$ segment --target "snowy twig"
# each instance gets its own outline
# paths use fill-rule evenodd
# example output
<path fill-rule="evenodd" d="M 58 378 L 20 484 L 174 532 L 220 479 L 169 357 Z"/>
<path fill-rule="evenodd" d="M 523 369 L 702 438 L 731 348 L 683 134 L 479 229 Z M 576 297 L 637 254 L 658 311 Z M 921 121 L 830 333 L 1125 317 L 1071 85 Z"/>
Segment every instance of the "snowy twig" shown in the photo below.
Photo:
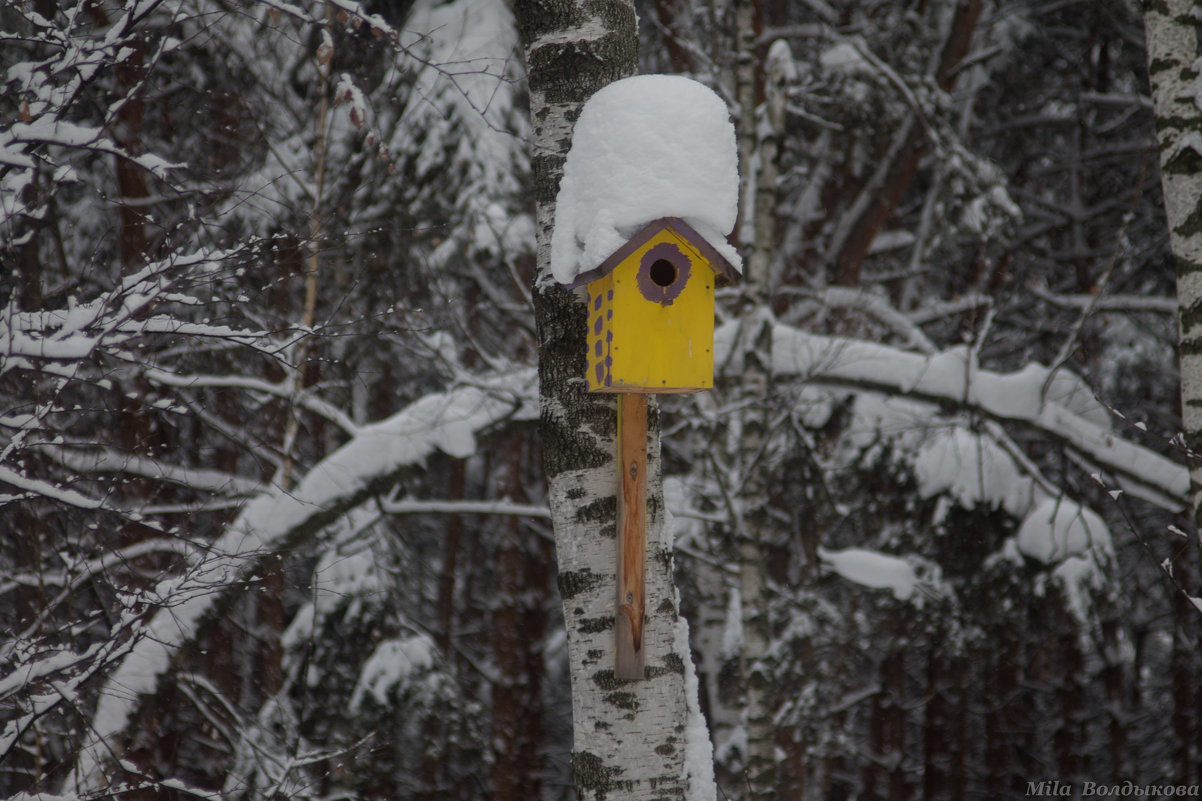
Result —
<path fill-rule="evenodd" d="M 956 315 L 971 313 L 982 307 L 989 307 L 993 302 L 992 298 L 987 295 L 971 293 L 952 301 L 941 301 L 927 304 L 905 315 L 912 324 L 921 325 Z"/>
<path fill-rule="evenodd" d="M 826 308 L 842 308 L 861 312 L 869 316 L 876 322 L 889 328 L 905 347 L 921 353 L 931 354 L 937 350 L 932 342 L 913 320 L 897 311 L 892 305 L 878 296 L 857 288 L 830 286 L 811 294 Z"/>
<path fill-rule="evenodd" d="M 180 388 L 234 388 L 287 399 L 293 397 L 294 387 L 288 382 L 272 382 L 247 376 L 225 375 L 195 375 L 179 374 L 156 368 L 148 368 L 145 373 L 148 380 L 155 384 Z M 328 403 L 307 390 L 302 390 L 295 396 L 297 405 L 332 422 L 348 434 L 355 435 L 360 429 L 342 410 Z"/>

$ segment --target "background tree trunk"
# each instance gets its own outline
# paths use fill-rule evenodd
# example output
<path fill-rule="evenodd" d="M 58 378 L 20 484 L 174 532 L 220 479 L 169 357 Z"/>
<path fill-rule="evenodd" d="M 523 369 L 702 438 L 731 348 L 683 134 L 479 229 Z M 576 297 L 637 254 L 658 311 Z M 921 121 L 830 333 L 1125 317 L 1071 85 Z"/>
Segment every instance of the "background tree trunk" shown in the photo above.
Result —
<path fill-rule="evenodd" d="M 1198 549 L 1202 549 L 1202 328 L 1202 138 L 1202 106 L 1197 95 L 1198 78 L 1197 65 L 1202 50 L 1195 3 L 1184 0 L 1145 3 L 1145 17 L 1148 70 L 1155 113 L 1161 177 L 1172 255 L 1176 265 L 1182 422 L 1190 480 L 1191 519 Z M 1187 555 L 1180 552 L 1172 562 L 1174 622 L 1171 657 L 1172 693 L 1172 726 L 1177 739 L 1174 751 L 1174 780 L 1185 785 L 1198 780 L 1202 770 L 1198 749 L 1199 711 L 1188 687 L 1196 685 L 1196 640 L 1186 632 L 1197 627 L 1197 610 L 1184 593 L 1192 589 Z"/>
<path fill-rule="evenodd" d="M 768 454 L 772 408 L 772 326 L 770 274 L 776 249 L 777 178 L 777 138 L 784 126 L 784 80 L 770 64 L 765 77 L 757 53 L 757 37 L 763 27 L 763 10 L 759 0 L 736 0 L 734 7 L 736 44 L 735 95 L 739 106 L 738 137 L 742 178 L 740 233 L 747 237 L 739 243 L 745 259 L 737 351 L 731 391 L 738 412 L 734 459 L 739 484 L 735 528 L 742 599 L 743 629 L 742 678 L 744 683 L 746 732 L 745 777 L 749 798 L 777 799 L 776 755 L 777 739 L 773 716 L 777 701 L 774 683 L 763 662 L 773 638 L 766 559 L 772 527 L 769 496 L 774 468 Z"/>
<path fill-rule="evenodd" d="M 1145 18 L 1148 68 L 1156 120 L 1164 201 L 1167 212 L 1171 251 L 1176 262 L 1179 313 L 1182 414 L 1190 475 L 1193 521 L 1197 533 L 1202 536 L 1198 517 L 1202 500 L 1202 410 L 1202 143 L 1197 136 L 1202 127 L 1202 111 L 1195 96 L 1197 76 L 1195 65 L 1200 53 L 1195 4 L 1189 0 L 1167 0 L 1146 4 Z"/>

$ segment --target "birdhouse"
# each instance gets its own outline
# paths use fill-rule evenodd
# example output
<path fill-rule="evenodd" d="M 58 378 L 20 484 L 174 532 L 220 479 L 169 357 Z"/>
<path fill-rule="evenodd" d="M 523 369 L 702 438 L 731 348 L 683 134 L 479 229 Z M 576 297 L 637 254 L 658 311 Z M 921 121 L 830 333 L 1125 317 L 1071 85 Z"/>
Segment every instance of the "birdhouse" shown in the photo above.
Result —
<path fill-rule="evenodd" d="M 668 217 L 650 223 L 596 268 L 580 275 L 571 286 L 587 285 L 589 297 L 588 342 L 588 383 L 590 391 L 621 393 L 688 393 L 713 387 L 714 286 L 739 281 L 740 274 L 704 237 L 681 219 Z"/>

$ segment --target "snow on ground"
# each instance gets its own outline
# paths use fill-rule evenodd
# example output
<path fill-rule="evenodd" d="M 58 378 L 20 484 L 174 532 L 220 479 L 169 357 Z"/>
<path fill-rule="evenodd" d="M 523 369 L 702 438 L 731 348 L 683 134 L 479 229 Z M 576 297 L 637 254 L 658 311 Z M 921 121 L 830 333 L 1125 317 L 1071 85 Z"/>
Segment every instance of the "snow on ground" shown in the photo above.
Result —
<path fill-rule="evenodd" d="M 739 181 L 735 134 L 726 104 L 705 85 L 681 76 L 647 75 L 616 81 L 601 89 L 586 103 L 575 126 L 557 200 L 556 221 L 552 238 L 551 269 L 556 280 L 565 284 L 597 266 L 648 223 L 663 217 L 679 217 L 689 224 L 737 269 L 741 263 L 737 251 L 726 242 L 725 235 L 734 229 L 737 213 Z"/>

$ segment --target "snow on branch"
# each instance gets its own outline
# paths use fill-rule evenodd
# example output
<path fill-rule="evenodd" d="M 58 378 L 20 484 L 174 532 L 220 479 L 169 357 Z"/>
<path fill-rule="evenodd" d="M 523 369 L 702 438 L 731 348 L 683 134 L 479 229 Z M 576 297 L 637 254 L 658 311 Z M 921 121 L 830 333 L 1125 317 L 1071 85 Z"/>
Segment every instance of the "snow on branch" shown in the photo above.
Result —
<path fill-rule="evenodd" d="M 379 14 L 368 12 L 364 5 L 354 0 L 329 0 L 329 5 L 337 10 L 336 16 L 339 22 L 353 29 L 357 29 L 366 24 L 373 35 L 377 37 L 386 37 L 393 42 L 397 42 L 401 34 Z M 325 25 L 324 10 L 320 13 L 308 4 L 287 2 L 287 0 L 257 0 L 274 15 L 285 15 L 294 19 L 303 24 L 321 26 Z M 323 9 L 319 4 L 316 9 Z"/>
<path fill-rule="evenodd" d="M 83 685 L 104 669 L 129 653 L 131 639 L 123 635 L 133 622 L 126 619 L 117 624 L 108 638 L 96 643 L 81 654 L 65 649 L 43 649 L 35 656 L 4 650 L 4 661 L 17 665 L 9 674 L 0 677 L 0 705 L 13 710 L 13 696 L 20 696 L 14 715 L 0 727 L 0 759 L 4 758 L 19 742 L 24 732 L 40 718 L 62 703 L 74 703 L 79 699 Z"/>
<path fill-rule="evenodd" d="M 261 489 L 261 482 L 218 470 L 183 467 L 150 457 L 125 453 L 106 448 L 69 448 L 38 443 L 31 446 L 78 475 L 100 472 L 119 473 L 147 478 L 186 487 L 201 492 L 246 496 L 253 495 Z"/>
<path fill-rule="evenodd" d="M 801 296 L 813 298 L 821 311 L 844 310 L 866 315 L 878 324 L 885 327 L 909 349 L 924 353 L 934 353 L 937 349 L 915 321 L 897 310 L 884 298 L 857 288 L 838 286 L 829 286 L 818 291 L 802 290 L 798 292 Z"/>
<path fill-rule="evenodd" d="M 314 466 L 291 492 L 275 488 L 252 499 L 213 546 L 193 550 L 188 556 L 189 568 L 181 575 L 161 582 L 155 591 L 160 607 L 146 622 L 132 650 L 105 683 L 73 775 L 64 787 L 86 793 L 104 786 L 106 765 L 138 705 L 153 693 L 180 648 L 195 639 L 205 620 L 215 613 L 225 590 L 251 578 L 263 555 L 290 546 L 335 524 L 341 517 L 391 485 L 400 471 L 416 466 L 437 450 L 462 459 L 475 451 L 477 434 L 506 420 L 535 420 L 537 415 L 534 369 L 523 368 L 482 380 L 478 384 L 427 395 L 386 420 L 361 428 L 349 442 Z"/>
<path fill-rule="evenodd" d="M 189 550 L 187 543 L 177 537 L 171 536 L 145 540 L 113 550 L 105 551 L 98 557 L 71 563 L 66 569 L 52 572 L 30 572 L 13 574 L 0 583 L 0 597 L 22 587 L 60 587 L 70 592 L 94 576 L 101 575 L 112 569 L 125 566 L 133 560 L 150 554 L 179 556 L 186 554 Z M 7 651 L 0 647 L 0 658 L 7 657 Z M 44 608 L 40 611 L 44 617 L 48 610 Z"/>
<path fill-rule="evenodd" d="M 548 507 L 544 504 L 523 504 L 504 499 L 476 501 L 462 500 L 420 500 L 407 498 L 384 501 L 381 505 L 382 511 L 389 514 L 423 514 L 428 513 L 514 516 L 549 519 L 551 515 Z"/>
<path fill-rule="evenodd" d="M 868 550 L 853 548 L 837 551 L 833 551 L 819 547 L 817 553 L 822 562 L 842 577 L 854 583 L 871 588 L 889 589 L 898 601 L 907 601 L 914 595 L 920 580 L 913 566 L 904 559 Z"/>
<path fill-rule="evenodd" d="M 187 375 L 156 368 L 147 368 L 145 372 L 148 381 L 154 384 L 179 388 L 234 388 L 289 399 L 297 394 L 295 387 L 290 381 L 270 382 L 256 377 L 235 375 Z M 302 390 L 296 399 L 297 405 L 332 422 L 348 434 L 355 435 L 360 429 L 345 412 L 307 390 Z"/>
<path fill-rule="evenodd" d="M 1067 295 L 1053 293 L 1044 286 L 1033 282 L 1029 287 L 1037 297 L 1060 307 L 1071 309 L 1082 309 L 1090 307 L 1097 311 L 1116 311 L 1134 313 L 1144 312 L 1171 315 L 1178 313 L 1178 303 L 1176 297 L 1149 297 L 1138 295 L 1115 295 L 1099 298 L 1093 295 L 1071 294 Z"/>
<path fill-rule="evenodd" d="M 32 10 L 29 4 L 8 4 L 34 33 L 30 39 L 48 50 L 51 55 L 13 63 L 0 78 L 0 91 L 7 91 L 17 103 L 17 119 L 0 128 L 0 239 L 12 236 L 13 220 L 23 216 L 38 218 L 48 211 L 46 193 L 27 191 L 39 181 L 39 171 L 44 170 L 58 184 L 80 179 L 71 163 L 100 155 L 111 156 L 136 165 L 161 181 L 169 181 L 171 171 L 181 167 L 154 153 L 131 152 L 114 137 L 116 114 L 129 97 L 118 98 L 108 107 L 104 124 L 87 124 L 80 121 L 80 106 L 95 103 L 95 96 L 86 91 L 88 84 L 129 56 L 128 37 L 139 23 L 162 4 L 161 0 L 127 3 L 102 36 L 85 35 L 75 27 L 75 12 L 68 15 L 72 22 L 63 30 Z"/>
<path fill-rule="evenodd" d="M 158 334 L 224 338 L 252 347 L 266 336 L 261 333 L 181 320 L 164 315 L 145 315 L 146 311 L 163 302 L 199 306 L 198 300 L 173 290 L 186 277 L 212 272 L 232 253 L 206 250 L 185 255 L 177 255 L 155 262 L 124 278 L 117 286 L 98 297 L 83 303 L 70 299 L 65 309 L 22 312 L 9 307 L 0 310 L 0 375 L 14 369 L 34 369 L 46 361 L 76 361 L 88 359 L 102 348 L 113 348 L 139 336 Z"/>
<path fill-rule="evenodd" d="M 906 396 L 967 407 L 995 419 L 1025 423 L 1053 437 L 1091 464 L 1109 472 L 1124 491 L 1174 512 L 1184 507 L 1190 482 L 1185 467 L 1144 447 L 1118 437 L 1098 421 L 1067 407 L 1045 393 L 1049 369 L 1033 363 L 1014 373 L 1002 373 L 980 368 L 968 348 L 959 347 L 933 354 L 921 354 L 857 339 L 816 335 L 778 324 L 774 330 L 774 370 L 778 376 L 796 376 L 816 382 Z M 736 325 L 726 324 L 715 333 L 715 357 L 719 365 L 731 359 Z"/>

